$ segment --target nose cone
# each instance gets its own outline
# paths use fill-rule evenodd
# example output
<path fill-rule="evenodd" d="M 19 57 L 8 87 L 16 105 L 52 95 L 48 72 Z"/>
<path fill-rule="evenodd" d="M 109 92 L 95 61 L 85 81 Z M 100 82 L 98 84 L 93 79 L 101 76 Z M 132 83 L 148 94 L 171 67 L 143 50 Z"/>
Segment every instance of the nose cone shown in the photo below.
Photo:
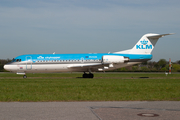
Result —
<path fill-rule="evenodd" d="M 8 71 L 10 71 L 9 65 L 5 64 L 7 65 L 4 65 L 4 69 Z"/>
<path fill-rule="evenodd" d="M 4 65 L 4 69 L 7 70 L 7 65 Z"/>
<path fill-rule="evenodd" d="M 4 67 L 5 70 L 10 71 L 12 72 L 17 71 L 17 65 L 13 65 L 9 63 L 7 64 L 5 64 Z"/>

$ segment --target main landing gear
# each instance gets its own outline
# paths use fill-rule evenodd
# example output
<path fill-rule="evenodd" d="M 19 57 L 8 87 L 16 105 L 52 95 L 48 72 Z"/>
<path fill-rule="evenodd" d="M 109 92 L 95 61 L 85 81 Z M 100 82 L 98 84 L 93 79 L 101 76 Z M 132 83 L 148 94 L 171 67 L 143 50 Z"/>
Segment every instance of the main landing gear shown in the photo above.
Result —
<path fill-rule="evenodd" d="M 94 76 L 92 73 L 86 74 L 84 71 L 83 78 L 93 78 Z"/>

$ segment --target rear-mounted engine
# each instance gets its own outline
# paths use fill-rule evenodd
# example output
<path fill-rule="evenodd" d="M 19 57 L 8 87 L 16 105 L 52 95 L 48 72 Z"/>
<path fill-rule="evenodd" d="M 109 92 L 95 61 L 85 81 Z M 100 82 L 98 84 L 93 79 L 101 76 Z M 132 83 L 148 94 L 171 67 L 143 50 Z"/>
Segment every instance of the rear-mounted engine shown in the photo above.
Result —
<path fill-rule="evenodd" d="M 124 63 L 129 61 L 129 58 L 127 57 L 122 56 L 110 55 L 106 55 L 102 57 L 102 63 Z"/>

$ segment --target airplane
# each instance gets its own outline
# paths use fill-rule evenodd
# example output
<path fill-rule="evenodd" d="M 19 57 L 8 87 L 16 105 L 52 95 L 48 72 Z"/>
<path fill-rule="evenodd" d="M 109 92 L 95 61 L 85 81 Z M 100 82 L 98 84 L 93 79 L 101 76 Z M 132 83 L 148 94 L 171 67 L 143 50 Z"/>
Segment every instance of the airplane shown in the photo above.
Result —
<path fill-rule="evenodd" d="M 147 61 L 152 59 L 152 55 L 151 53 L 154 48 L 156 43 L 157 43 L 158 39 L 167 35 L 171 35 L 174 33 L 164 34 L 156 34 L 150 33 L 142 36 L 141 38 L 135 45 L 132 49 L 130 49 L 122 51 L 110 53 L 102 53 L 72 54 L 54 54 L 56 53 L 50 54 L 31 54 L 21 55 L 15 58 L 9 63 L 4 65 L 4 69 L 8 71 L 23 75 L 23 78 L 27 78 L 26 73 L 41 73 L 62 72 L 85 72 L 82 76 L 84 78 L 93 78 L 94 76 L 92 72 L 112 70 L 137 64 Z M 85 73 L 89 72 L 89 74 Z"/>

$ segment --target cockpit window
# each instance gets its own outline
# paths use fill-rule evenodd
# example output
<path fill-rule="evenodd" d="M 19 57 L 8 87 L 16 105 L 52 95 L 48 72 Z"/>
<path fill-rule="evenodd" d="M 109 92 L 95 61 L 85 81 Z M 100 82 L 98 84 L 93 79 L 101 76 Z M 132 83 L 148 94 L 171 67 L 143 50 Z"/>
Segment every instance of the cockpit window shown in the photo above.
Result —
<path fill-rule="evenodd" d="M 12 62 L 21 62 L 21 59 L 13 59 Z"/>
<path fill-rule="evenodd" d="M 12 62 L 15 62 L 15 59 L 13 58 Z"/>

